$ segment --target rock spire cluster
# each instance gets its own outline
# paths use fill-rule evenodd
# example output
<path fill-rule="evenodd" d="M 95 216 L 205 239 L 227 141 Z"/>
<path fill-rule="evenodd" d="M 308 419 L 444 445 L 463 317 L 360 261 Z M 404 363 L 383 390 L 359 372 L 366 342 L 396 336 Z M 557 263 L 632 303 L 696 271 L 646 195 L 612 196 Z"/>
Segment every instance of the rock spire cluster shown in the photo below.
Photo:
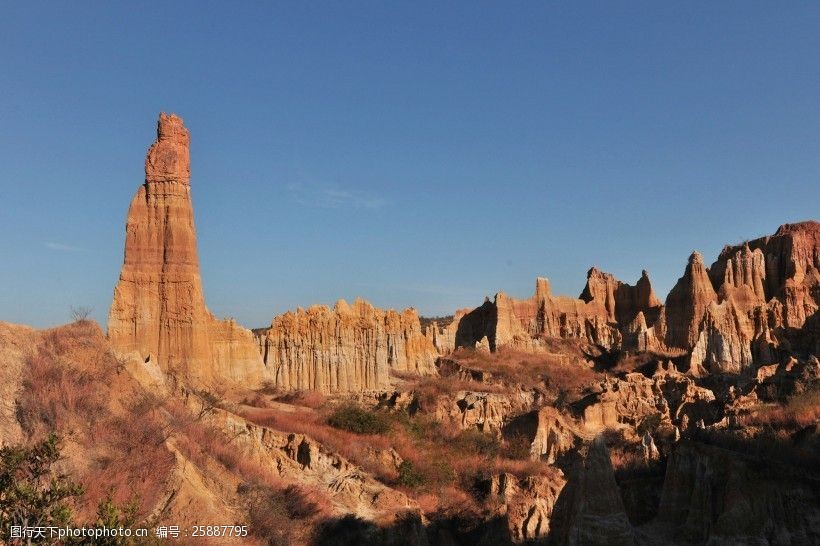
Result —
<path fill-rule="evenodd" d="M 578 299 L 551 296 L 547 279 L 537 279 L 535 296 L 521 301 L 500 293 L 476 309 L 459 311 L 450 325 L 429 329 L 426 333 L 444 353 L 459 347 L 473 347 L 486 342 L 492 350 L 505 345 L 523 349 L 541 350 L 545 338 L 556 337 L 576 340 L 607 349 L 650 351 L 671 356 L 686 356 L 692 374 L 698 375 L 711 372 L 738 373 L 750 367 L 775 363 L 792 350 L 815 354 L 820 348 L 818 310 L 820 306 L 820 222 L 809 221 L 781 226 L 774 235 L 724 248 L 717 260 L 708 268 L 700 252 L 692 252 L 684 271 L 662 305 L 654 293 L 645 270 L 635 286 L 623 283 L 610 274 L 593 267 L 588 273 L 587 284 Z"/>

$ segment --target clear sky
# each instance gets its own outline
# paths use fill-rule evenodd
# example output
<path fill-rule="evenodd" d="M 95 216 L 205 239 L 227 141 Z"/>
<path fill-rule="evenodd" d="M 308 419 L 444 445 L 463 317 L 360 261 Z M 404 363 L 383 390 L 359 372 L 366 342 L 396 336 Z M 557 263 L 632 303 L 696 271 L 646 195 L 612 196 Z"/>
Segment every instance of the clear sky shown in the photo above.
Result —
<path fill-rule="evenodd" d="M 820 4 L 809 2 L 341 2 L 335 3 L 165 2 L 6 2 L 0 20 L 0 320 L 45 326 L 68 322 L 71 305 L 94 306 L 94 317 L 104 324 L 122 260 L 126 208 L 143 178 L 143 162 L 160 110 L 181 114 L 192 133 L 192 187 L 206 300 L 212 311 L 256 328 L 289 308 L 362 296 L 384 307 L 414 306 L 425 315 L 448 314 L 501 290 L 520 298 L 532 294 L 536 276 L 550 277 L 554 292 L 578 296 L 592 264 L 633 284 L 645 267 L 662 299 L 683 271 L 688 254 L 698 248 L 711 263 L 723 245 L 774 232 L 779 224 L 820 217 Z"/>

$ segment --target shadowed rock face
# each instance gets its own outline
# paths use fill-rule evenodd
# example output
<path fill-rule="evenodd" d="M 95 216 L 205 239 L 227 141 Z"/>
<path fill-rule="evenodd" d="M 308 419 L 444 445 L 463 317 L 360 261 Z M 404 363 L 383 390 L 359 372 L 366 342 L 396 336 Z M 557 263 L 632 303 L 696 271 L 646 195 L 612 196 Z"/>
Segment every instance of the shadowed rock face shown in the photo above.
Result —
<path fill-rule="evenodd" d="M 782 225 L 774 235 L 724 249 L 708 272 L 718 294 L 718 302 L 710 304 L 707 308 L 695 344 L 691 346 L 693 367 L 702 371 L 738 373 L 755 364 L 770 364 L 778 360 L 781 345 L 800 350 L 816 350 L 817 336 L 811 326 L 811 317 L 816 314 L 820 303 L 820 224 L 815 222 Z"/>
<path fill-rule="evenodd" d="M 216 320 L 205 305 L 199 269 L 190 185 L 189 133 L 178 116 L 164 113 L 159 116 L 157 138 L 149 149 L 145 163 L 145 182 L 138 190 L 128 211 L 124 262 L 109 315 L 109 340 L 118 353 L 135 355 L 142 359 L 154 359 L 163 369 L 180 371 L 192 379 L 202 381 L 226 378 L 258 385 L 264 379 L 265 371 L 251 333 L 233 322 Z"/>
<path fill-rule="evenodd" d="M 668 463 L 657 520 L 673 533 L 677 539 L 689 543 L 732 544 L 816 544 L 820 534 L 820 512 L 817 505 L 817 484 L 798 475 L 778 475 L 777 471 L 762 469 L 760 463 L 746 459 L 728 451 L 692 443 L 684 443 L 675 450 Z"/>
<path fill-rule="evenodd" d="M 608 348 L 618 348 L 623 340 L 621 329 L 626 332 L 630 323 L 637 320 L 645 322 L 647 316 L 654 321 L 661 308 L 645 270 L 636 287 L 623 283 L 610 274 L 592 267 L 588 274 L 587 284 L 579 299 L 552 295 L 548 279 L 537 278 L 535 294 L 529 299 L 514 299 L 501 292 L 496 295 L 494 301 L 487 300 L 482 306 L 468 312 L 458 312 L 450 330 L 455 330 L 454 347 L 472 347 L 486 336 L 491 351 L 505 345 L 523 349 L 540 349 L 538 338 L 555 337 L 573 339 Z"/>
<path fill-rule="evenodd" d="M 790 328 L 800 328 L 811 315 L 817 311 L 820 304 L 820 238 L 820 223 L 812 221 L 781 225 L 774 235 L 753 240 L 742 245 L 726 247 L 711 268 L 713 281 L 717 287 L 722 280 L 724 286 L 745 286 L 755 295 L 757 303 L 766 302 L 774 298 L 780 300 L 784 305 L 783 325 Z M 734 294 L 736 300 L 742 296 Z"/>
<path fill-rule="evenodd" d="M 554 511 L 550 544 L 580 545 L 584 544 L 617 545 L 635 545 L 634 533 L 628 519 L 615 479 L 608 452 L 604 443 L 600 438 L 596 438 L 587 449 L 586 453 L 582 453 L 568 471 L 567 482 L 556 502 Z"/>
<path fill-rule="evenodd" d="M 650 322 L 654 322 L 661 304 L 655 295 L 648 277 L 648 273 L 644 270 L 641 277 L 634 287 L 615 278 L 612 274 L 601 271 L 594 267 L 589 270 L 587 277 L 587 285 L 579 298 L 587 302 L 597 302 L 603 305 L 606 311 L 607 321 L 622 324 L 627 324 L 635 319 L 639 312 L 651 316 Z"/>

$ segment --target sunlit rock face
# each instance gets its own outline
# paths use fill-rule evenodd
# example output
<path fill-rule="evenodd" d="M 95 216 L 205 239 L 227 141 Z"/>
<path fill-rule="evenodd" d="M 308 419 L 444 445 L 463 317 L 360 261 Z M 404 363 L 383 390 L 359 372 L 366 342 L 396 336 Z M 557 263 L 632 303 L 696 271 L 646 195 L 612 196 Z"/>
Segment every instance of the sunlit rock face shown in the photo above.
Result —
<path fill-rule="evenodd" d="M 128 211 L 124 262 L 109 315 L 108 334 L 113 348 L 119 353 L 154 359 L 164 370 L 181 372 L 192 380 L 211 381 L 226 378 L 250 384 L 260 384 L 267 376 L 251 332 L 229 320 L 219 321 L 207 309 L 203 294 L 197 251 L 190 182 L 190 135 L 179 116 L 162 113 L 159 118 L 156 141 L 150 146 L 145 163 L 145 183 L 139 187 Z"/>
<path fill-rule="evenodd" d="M 286 389 L 311 389 L 326 392 L 344 392 L 387 389 L 392 385 L 391 372 L 423 375 L 435 373 L 435 360 L 438 353 L 431 339 L 423 335 L 417 312 L 411 308 L 402 312 L 380 310 L 363 300 L 357 300 L 351 305 L 340 299 L 333 309 L 319 305 L 274 317 L 270 328 L 260 333 L 259 342 L 265 363 L 276 386 Z"/>

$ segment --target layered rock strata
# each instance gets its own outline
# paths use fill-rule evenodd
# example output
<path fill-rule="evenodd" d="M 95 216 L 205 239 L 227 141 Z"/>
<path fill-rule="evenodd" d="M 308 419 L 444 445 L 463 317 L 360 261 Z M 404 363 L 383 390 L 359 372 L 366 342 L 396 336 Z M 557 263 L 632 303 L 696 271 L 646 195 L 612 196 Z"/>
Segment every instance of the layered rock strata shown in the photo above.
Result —
<path fill-rule="evenodd" d="M 156 140 L 149 149 L 145 163 L 145 180 L 132 200 L 127 217 L 124 262 L 109 315 L 108 334 L 112 346 L 118 353 L 134 355 L 144 360 L 154 359 L 163 370 L 180 372 L 192 380 L 207 383 L 229 378 L 250 386 L 262 384 L 267 375 L 251 333 L 234 322 L 217 320 L 206 308 L 200 274 L 190 186 L 190 135 L 177 115 L 162 113 L 159 118 Z"/>
<path fill-rule="evenodd" d="M 363 300 L 358 299 L 351 305 L 340 299 L 333 309 L 319 305 L 274 317 L 270 328 L 259 332 L 257 339 L 272 380 L 275 385 L 284 389 L 312 389 L 330 393 L 388 389 L 392 385 L 391 373 L 434 374 L 437 352 L 431 340 L 422 334 L 419 318 L 415 310 L 408 309 L 401 312 L 380 310 Z"/>

